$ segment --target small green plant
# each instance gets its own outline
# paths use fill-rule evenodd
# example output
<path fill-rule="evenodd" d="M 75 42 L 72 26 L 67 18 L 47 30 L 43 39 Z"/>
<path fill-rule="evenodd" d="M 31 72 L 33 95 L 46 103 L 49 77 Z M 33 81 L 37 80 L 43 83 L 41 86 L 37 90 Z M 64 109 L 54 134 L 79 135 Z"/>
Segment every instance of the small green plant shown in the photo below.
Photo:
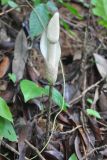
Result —
<path fill-rule="evenodd" d="M 29 80 L 22 80 L 20 83 L 20 87 L 24 97 L 24 101 L 26 102 L 32 99 L 37 97 L 41 97 L 45 92 L 44 88 L 39 87 L 38 85 L 33 82 Z"/>
<path fill-rule="evenodd" d="M 69 158 L 68 160 L 77 160 L 77 157 L 75 153 L 73 153 Z"/>
<path fill-rule="evenodd" d="M 32 39 L 35 37 L 40 35 L 44 31 L 48 24 L 50 17 L 50 12 L 51 14 L 53 13 L 57 11 L 58 11 L 58 9 L 54 3 L 50 1 L 46 2 L 48 3 L 43 3 L 43 0 L 42 2 L 39 0 L 38 1 L 34 0 L 33 0 L 34 4 L 34 8 L 31 13 L 30 16 L 29 22 L 31 23 L 29 23 L 30 29 L 30 35 Z M 71 14 L 74 15 L 80 19 L 82 19 L 82 17 L 79 13 L 72 5 L 67 2 L 67 3 L 63 1 L 56 1 L 58 2 L 65 7 L 66 7 Z M 65 23 L 63 24 L 62 22 L 62 24 L 67 31 L 68 31 L 68 27 L 69 28 L 68 24 L 66 24 L 66 29 L 65 27 Z M 34 20 L 35 18 L 35 22 Z"/>
<path fill-rule="evenodd" d="M 13 73 L 8 73 L 8 76 L 10 80 L 14 83 L 16 82 L 16 75 Z"/>
<path fill-rule="evenodd" d="M 28 102 L 28 101 L 38 97 L 40 97 L 44 95 L 45 96 L 49 96 L 49 86 L 47 86 L 44 88 L 39 86 L 33 82 L 29 80 L 22 80 L 20 83 L 20 87 L 22 94 L 23 94 L 25 103 Z M 52 93 L 52 98 L 53 102 L 61 108 L 62 106 L 63 98 L 61 94 L 57 89 L 53 88 Z M 63 110 L 66 110 L 69 105 L 65 102 L 64 103 Z"/>
<path fill-rule="evenodd" d="M 12 0 L 1 0 L 1 4 L 4 5 L 8 5 L 13 8 L 16 8 L 19 12 L 20 10 L 20 9 L 17 3 L 16 3 Z"/>
<path fill-rule="evenodd" d="M 61 3 L 64 7 L 68 9 L 68 10 L 71 14 L 76 16 L 80 19 L 82 19 L 82 17 L 76 9 L 70 4 L 65 2 L 61 2 Z"/>
<path fill-rule="evenodd" d="M 55 3 L 53 3 L 49 1 L 50 2 L 45 3 L 41 3 L 35 6 L 33 10 L 30 15 L 29 23 L 30 31 L 30 35 L 32 39 L 35 37 L 40 35 L 46 28 L 50 18 L 50 11 L 54 11 L 53 12 L 57 10 L 57 7 L 53 4 Z"/>
<path fill-rule="evenodd" d="M 100 112 L 95 111 L 97 110 L 91 109 L 86 109 L 87 114 L 91 116 L 95 117 L 99 119 L 101 119 L 101 117 L 99 113 Z"/>
<path fill-rule="evenodd" d="M 98 22 L 98 23 L 104 27 L 106 27 L 107 29 L 107 0 L 91 0 L 91 2 L 93 6 L 92 10 L 94 15 L 98 16 L 99 17 Z"/>
<path fill-rule="evenodd" d="M 90 104 L 94 103 L 93 102 L 93 99 L 91 98 L 87 98 L 87 102 Z"/>
<path fill-rule="evenodd" d="M 13 124 L 13 120 L 11 112 L 10 112 L 9 108 L 4 100 L 4 98 L 3 100 L 0 96 L 0 139 L 1 141 L 4 137 L 5 138 L 11 141 L 17 141 L 17 137 L 12 124 Z"/>

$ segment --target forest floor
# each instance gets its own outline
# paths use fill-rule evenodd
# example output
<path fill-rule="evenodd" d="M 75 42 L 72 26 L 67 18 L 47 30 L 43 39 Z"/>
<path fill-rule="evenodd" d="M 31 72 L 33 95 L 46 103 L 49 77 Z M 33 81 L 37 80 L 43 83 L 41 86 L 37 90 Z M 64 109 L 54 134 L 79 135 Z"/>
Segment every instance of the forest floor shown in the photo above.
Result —
<path fill-rule="evenodd" d="M 9 78 L 8 74 L 13 72 L 12 64 L 13 65 L 15 50 L 21 42 L 23 46 L 25 41 L 16 41 L 17 36 L 22 28 L 25 32 L 29 33 L 29 29 L 28 25 L 29 15 L 32 9 L 27 3 L 22 0 L 17 2 L 23 5 L 21 12 L 19 12 L 6 6 L 0 6 L 0 95 L 7 103 L 12 113 L 14 121 L 14 127 L 18 137 L 18 142 L 11 142 L 5 139 L 1 140 L 0 155 L 0 160 L 18 160 L 30 159 L 38 155 L 33 159 L 52 160 L 71 160 L 70 156 L 74 153 L 79 160 L 107 160 L 107 81 L 101 77 L 103 73 L 107 72 L 107 65 L 106 61 L 107 55 L 107 30 L 97 24 L 97 18 L 93 16 L 90 10 L 82 4 L 75 0 L 71 3 L 73 7 L 75 7 L 83 18 L 84 19 L 79 19 L 75 16 L 71 15 L 67 9 L 60 5 L 58 7 L 61 18 L 68 24 L 69 28 L 67 31 L 61 24 L 60 41 L 61 49 L 62 51 L 61 58 L 64 69 L 65 85 L 64 87 L 62 72 L 60 65 L 59 69 L 57 81 L 54 87 L 63 95 L 63 88 L 65 88 L 64 98 L 69 105 L 66 111 L 62 111 L 57 117 L 54 132 L 50 132 L 51 138 L 46 148 L 40 153 L 44 146 L 45 146 L 46 124 L 47 115 L 46 108 L 49 104 L 48 97 L 44 96 L 45 97 L 36 98 L 25 103 L 23 96 L 19 88 L 19 82 L 13 83 Z M 23 79 L 28 79 L 43 87 L 47 85 L 47 81 L 45 79 L 44 60 L 40 52 L 39 43 L 40 39 L 38 36 L 33 42 L 33 44 L 29 51 L 24 70 L 20 68 L 17 72 L 23 74 Z M 60 108 L 52 101 L 51 112 L 51 120 L 50 125 L 52 130 L 54 119 Z M 87 113 L 87 109 L 91 109 L 97 111 L 97 114 L 101 116 L 100 118 L 91 116 Z M 16 65 L 23 66 L 20 62 L 21 56 L 21 52 L 17 57 Z M 98 67 L 95 62 L 95 57 L 101 65 Z"/>

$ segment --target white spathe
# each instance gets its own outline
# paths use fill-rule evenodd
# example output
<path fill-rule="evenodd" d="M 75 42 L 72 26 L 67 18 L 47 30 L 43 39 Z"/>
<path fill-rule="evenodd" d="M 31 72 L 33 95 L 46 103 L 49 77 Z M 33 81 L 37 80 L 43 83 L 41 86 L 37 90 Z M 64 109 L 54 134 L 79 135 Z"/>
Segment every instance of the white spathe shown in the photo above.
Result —
<path fill-rule="evenodd" d="M 47 30 L 47 36 L 48 40 L 52 43 L 54 43 L 58 42 L 59 38 L 60 27 L 59 22 L 59 14 L 60 13 L 56 12 L 51 19 L 48 25 Z"/>
<path fill-rule="evenodd" d="M 53 84 L 56 82 L 58 71 L 58 67 L 61 54 L 61 50 L 59 42 L 59 31 L 57 32 L 55 32 L 55 30 L 60 29 L 57 29 L 61 27 L 58 27 L 59 21 L 59 13 L 55 13 L 51 20 L 50 21 L 48 26 L 46 30 L 47 31 L 44 31 L 41 37 L 40 44 L 40 46 L 41 52 L 45 60 L 46 77 L 49 82 Z M 52 24 L 54 24 L 55 26 L 54 25 L 54 29 L 53 31 L 53 26 L 51 31 L 51 28 Z M 58 21 L 58 23 L 56 22 L 57 25 L 56 26 L 54 20 L 55 21 Z M 58 34 L 58 36 L 57 36 L 54 34 Z M 56 36 L 56 38 L 54 37 Z"/>

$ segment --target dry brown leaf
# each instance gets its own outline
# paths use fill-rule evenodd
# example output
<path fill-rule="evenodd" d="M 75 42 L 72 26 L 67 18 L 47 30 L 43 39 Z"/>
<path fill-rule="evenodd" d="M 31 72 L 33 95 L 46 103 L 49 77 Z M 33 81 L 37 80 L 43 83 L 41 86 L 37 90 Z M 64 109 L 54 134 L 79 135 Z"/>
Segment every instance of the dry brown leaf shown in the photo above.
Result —
<path fill-rule="evenodd" d="M 99 72 L 102 77 L 102 78 L 106 78 L 107 76 L 107 61 L 103 56 L 96 54 L 94 54 L 94 56 L 97 68 Z"/>
<path fill-rule="evenodd" d="M 10 62 L 8 57 L 6 56 L 5 55 L 3 59 L 0 63 L 0 78 L 1 78 L 5 75 L 9 68 Z"/>
<path fill-rule="evenodd" d="M 12 65 L 12 72 L 16 74 L 16 77 L 17 81 L 23 78 L 24 71 L 25 65 L 26 62 L 28 57 L 28 54 L 27 49 L 28 51 L 27 40 L 25 34 L 23 30 L 22 30 L 18 33 L 15 44 L 14 57 Z"/>

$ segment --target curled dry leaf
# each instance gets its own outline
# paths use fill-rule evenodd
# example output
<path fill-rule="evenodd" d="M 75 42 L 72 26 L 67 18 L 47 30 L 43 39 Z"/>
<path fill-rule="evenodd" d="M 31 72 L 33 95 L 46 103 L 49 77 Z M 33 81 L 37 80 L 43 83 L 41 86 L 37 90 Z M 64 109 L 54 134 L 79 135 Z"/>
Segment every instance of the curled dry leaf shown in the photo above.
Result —
<path fill-rule="evenodd" d="M 102 78 L 106 78 L 107 76 L 107 61 L 103 56 L 96 54 L 94 54 L 94 56 L 97 68 L 99 72 L 102 77 Z"/>
<path fill-rule="evenodd" d="M 107 110 L 107 97 L 102 91 L 99 98 L 99 103 L 98 101 L 99 107 L 101 112 L 106 112 Z"/>
<path fill-rule="evenodd" d="M 25 34 L 23 30 L 22 30 L 18 33 L 15 44 L 14 57 L 12 65 L 12 72 L 15 73 L 17 81 L 21 79 L 22 79 L 24 72 L 25 65 L 28 55 L 27 48 L 28 50 L 27 41 Z"/>
<path fill-rule="evenodd" d="M 6 56 L 4 56 L 2 61 L 0 63 L 0 78 L 1 78 L 5 75 L 9 68 L 10 62 L 8 57 Z"/>
<path fill-rule="evenodd" d="M 77 135 L 75 139 L 74 146 L 75 144 L 75 151 L 78 158 L 78 159 L 82 159 L 81 147 L 83 147 L 79 144 L 81 144 L 79 136 Z"/>
<path fill-rule="evenodd" d="M 51 150 L 49 151 L 45 151 L 44 154 L 47 159 L 56 160 L 63 160 L 64 158 L 62 153 L 56 150 Z"/>
<path fill-rule="evenodd" d="M 102 151 L 99 152 L 104 156 L 107 157 L 107 148 L 106 148 Z"/>

